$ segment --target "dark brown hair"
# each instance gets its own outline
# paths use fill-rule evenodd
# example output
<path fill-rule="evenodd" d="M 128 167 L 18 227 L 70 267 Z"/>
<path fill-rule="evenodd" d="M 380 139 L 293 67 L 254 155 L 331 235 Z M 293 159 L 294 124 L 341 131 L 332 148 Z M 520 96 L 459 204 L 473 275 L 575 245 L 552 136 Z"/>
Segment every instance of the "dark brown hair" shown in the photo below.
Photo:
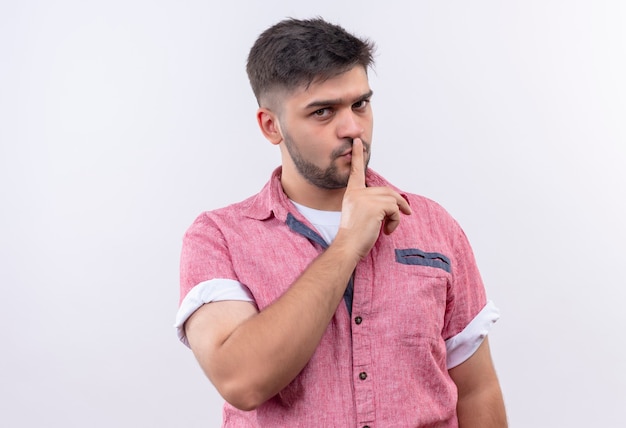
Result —
<path fill-rule="evenodd" d="M 292 90 L 302 85 L 308 85 L 317 80 L 322 81 L 340 74 L 357 65 L 363 66 L 366 71 L 373 63 L 374 44 L 368 40 L 354 36 L 341 27 L 327 22 L 320 18 L 301 20 L 291 18 L 282 21 L 269 28 L 260 35 L 251 49 L 247 61 L 247 73 L 255 96 L 260 106 L 262 97 L 267 93 L 276 89 Z"/>

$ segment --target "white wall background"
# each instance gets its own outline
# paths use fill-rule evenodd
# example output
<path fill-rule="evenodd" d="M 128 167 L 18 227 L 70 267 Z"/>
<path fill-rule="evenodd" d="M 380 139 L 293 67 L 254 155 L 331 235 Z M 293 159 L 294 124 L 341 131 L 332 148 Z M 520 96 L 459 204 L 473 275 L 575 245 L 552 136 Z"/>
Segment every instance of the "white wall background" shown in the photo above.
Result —
<path fill-rule="evenodd" d="M 7 427 L 216 427 L 221 421 L 221 401 L 185 347 L 178 343 L 172 326 L 178 298 L 178 258 L 182 234 L 199 212 L 242 199 L 258 190 L 279 161 L 277 149 L 264 141 L 254 122 L 255 103 L 243 68 L 248 50 L 261 30 L 287 16 L 310 17 L 318 14 L 378 43 L 377 69 L 371 79 L 376 117 L 373 167 L 404 188 L 437 199 L 461 222 L 472 242 L 491 298 L 500 306 L 503 315 L 490 339 L 513 428 L 623 427 L 626 381 L 624 331 L 626 208 L 626 4 L 618 0 L 444 1 L 264 1 L 16 1 L 0 0 L 0 425 Z"/>

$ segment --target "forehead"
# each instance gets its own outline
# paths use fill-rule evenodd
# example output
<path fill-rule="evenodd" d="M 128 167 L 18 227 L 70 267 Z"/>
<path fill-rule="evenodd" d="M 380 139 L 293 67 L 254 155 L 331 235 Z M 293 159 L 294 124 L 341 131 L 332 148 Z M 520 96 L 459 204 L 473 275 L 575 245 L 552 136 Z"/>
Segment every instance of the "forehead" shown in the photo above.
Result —
<path fill-rule="evenodd" d="M 318 104 L 326 102 L 329 104 L 336 104 L 347 103 L 351 104 L 369 92 L 370 88 L 367 74 L 365 69 L 361 66 L 356 66 L 351 69 L 336 76 L 323 80 L 315 80 L 307 86 L 304 85 L 285 95 L 283 99 L 285 104 L 293 108 L 305 108 L 311 104 Z"/>

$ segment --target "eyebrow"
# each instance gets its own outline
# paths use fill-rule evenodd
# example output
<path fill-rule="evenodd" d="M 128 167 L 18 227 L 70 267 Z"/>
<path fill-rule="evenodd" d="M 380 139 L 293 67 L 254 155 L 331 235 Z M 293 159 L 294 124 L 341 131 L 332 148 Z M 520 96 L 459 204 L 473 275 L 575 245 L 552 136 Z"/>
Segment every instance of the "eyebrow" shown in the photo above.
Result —
<path fill-rule="evenodd" d="M 331 105 L 336 105 L 344 103 L 342 98 L 336 98 L 338 99 L 323 100 L 313 101 L 305 106 L 305 109 L 309 109 L 317 107 L 323 107 Z M 351 103 L 352 104 L 372 97 L 373 91 L 371 90 L 366 93 L 354 99 Z"/>

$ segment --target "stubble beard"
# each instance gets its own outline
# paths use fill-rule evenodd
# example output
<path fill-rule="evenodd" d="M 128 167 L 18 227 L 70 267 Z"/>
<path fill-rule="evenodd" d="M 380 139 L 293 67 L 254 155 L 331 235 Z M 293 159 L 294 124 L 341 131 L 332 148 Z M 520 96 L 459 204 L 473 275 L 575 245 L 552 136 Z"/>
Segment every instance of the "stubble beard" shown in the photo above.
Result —
<path fill-rule="evenodd" d="M 346 143 L 331 153 L 330 158 L 330 163 L 328 167 L 322 168 L 303 158 L 300 152 L 289 135 L 284 135 L 284 142 L 288 152 L 296 168 L 302 177 L 315 186 L 322 189 L 331 190 L 345 188 L 349 180 L 350 172 L 344 173 L 340 173 L 336 161 L 348 150 L 352 147 L 352 139 L 346 141 Z M 363 140 L 364 154 L 366 157 L 365 168 L 366 170 L 370 159 L 370 144 Z"/>

